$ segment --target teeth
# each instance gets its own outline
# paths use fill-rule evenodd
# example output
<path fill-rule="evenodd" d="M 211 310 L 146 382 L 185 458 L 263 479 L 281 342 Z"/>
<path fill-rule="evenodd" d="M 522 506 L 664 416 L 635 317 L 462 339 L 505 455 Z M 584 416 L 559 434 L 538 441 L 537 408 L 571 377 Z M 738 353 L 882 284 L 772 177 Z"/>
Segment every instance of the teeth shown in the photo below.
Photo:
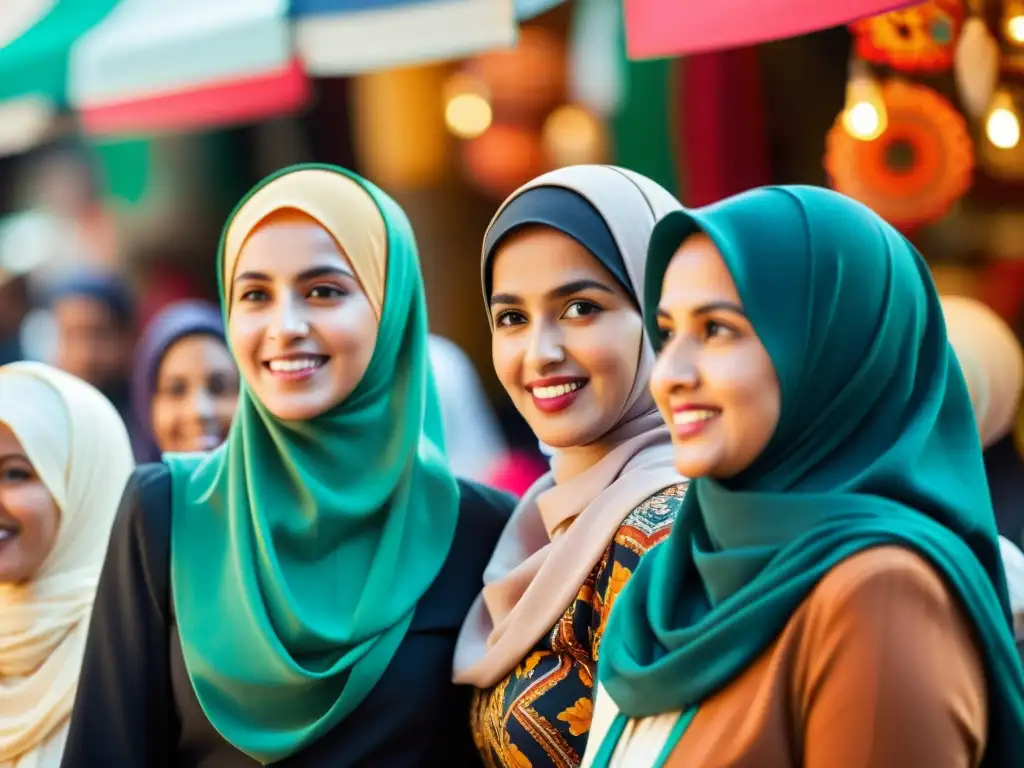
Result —
<path fill-rule="evenodd" d="M 294 358 L 290 359 L 277 359 L 269 361 L 269 368 L 275 372 L 297 372 L 319 368 L 322 364 L 322 360 L 311 358 Z"/>
<path fill-rule="evenodd" d="M 580 382 L 570 382 L 572 383 L 543 387 L 536 387 L 532 390 L 532 394 L 539 399 L 549 399 L 565 395 L 571 392 L 578 390 L 583 384 Z"/>
<path fill-rule="evenodd" d="M 710 410 L 688 410 L 686 411 L 678 412 L 673 415 L 673 423 L 676 425 L 686 425 L 711 419 L 718 413 Z"/>

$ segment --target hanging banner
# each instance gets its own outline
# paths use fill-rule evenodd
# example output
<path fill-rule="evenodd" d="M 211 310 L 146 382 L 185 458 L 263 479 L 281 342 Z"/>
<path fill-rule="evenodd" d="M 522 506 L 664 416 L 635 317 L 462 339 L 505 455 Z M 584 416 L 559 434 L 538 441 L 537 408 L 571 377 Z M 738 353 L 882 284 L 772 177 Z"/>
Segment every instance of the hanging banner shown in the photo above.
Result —
<path fill-rule="evenodd" d="M 628 51 L 632 59 L 662 58 L 739 47 L 801 35 L 847 24 L 859 19 L 914 5 L 921 0 L 713 0 L 707 3 L 696 0 L 625 0 L 625 11 Z"/>

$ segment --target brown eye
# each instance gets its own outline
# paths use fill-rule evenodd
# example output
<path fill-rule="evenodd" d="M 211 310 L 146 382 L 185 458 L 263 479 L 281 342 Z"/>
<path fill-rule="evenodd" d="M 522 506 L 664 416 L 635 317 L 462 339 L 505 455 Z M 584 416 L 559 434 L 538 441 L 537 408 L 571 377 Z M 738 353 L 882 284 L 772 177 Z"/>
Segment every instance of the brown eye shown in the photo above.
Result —
<path fill-rule="evenodd" d="M 510 326 L 524 324 L 526 320 L 523 314 L 517 311 L 511 310 L 506 310 L 499 314 L 495 322 L 495 326 Z"/>
<path fill-rule="evenodd" d="M 569 319 L 576 319 L 601 312 L 602 308 L 593 302 L 580 300 L 572 302 L 562 317 Z"/>

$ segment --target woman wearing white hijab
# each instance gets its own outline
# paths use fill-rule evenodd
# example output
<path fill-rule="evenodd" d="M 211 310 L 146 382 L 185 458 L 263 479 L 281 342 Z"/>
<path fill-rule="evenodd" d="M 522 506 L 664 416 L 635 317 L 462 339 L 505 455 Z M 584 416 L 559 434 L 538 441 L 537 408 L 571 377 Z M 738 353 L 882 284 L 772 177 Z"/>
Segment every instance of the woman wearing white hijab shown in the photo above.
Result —
<path fill-rule="evenodd" d="M 1024 543 L 1024 466 L 1017 450 L 1012 433 L 1024 389 L 1024 351 L 1012 330 L 990 307 L 972 298 L 946 295 L 942 301 L 948 337 L 963 371 L 975 413 L 985 458 L 986 470 L 1000 534 L 1000 545 L 1015 623 L 1015 633 L 1020 647 L 1024 650 L 1024 553 L 1019 549 Z"/>
<path fill-rule="evenodd" d="M 942 301 L 948 336 L 965 377 L 976 418 L 983 449 L 987 476 L 999 533 L 1019 547 L 1024 546 L 1024 465 L 1013 432 L 1024 389 L 1024 349 L 1007 323 L 995 312 L 982 302 L 967 297 L 945 296 Z"/>
<path fill-rule="evenodd" d="M 59 766 L 75 695 L 93 600 L 118 504 L 134 465 L 128 432 L 113 406 L 93 387 L 72 376 L 42 364 L 25 362 L 0 366 L 0 768 L 54 768 Z"/>

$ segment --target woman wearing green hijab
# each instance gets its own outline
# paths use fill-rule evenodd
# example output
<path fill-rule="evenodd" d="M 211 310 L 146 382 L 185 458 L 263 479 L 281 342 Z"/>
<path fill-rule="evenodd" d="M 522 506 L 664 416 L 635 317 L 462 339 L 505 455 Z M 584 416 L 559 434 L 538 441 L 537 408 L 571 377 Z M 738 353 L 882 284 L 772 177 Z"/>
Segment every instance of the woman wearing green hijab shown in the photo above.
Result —
<path fill-rule="evenodd" d="M 244 199 L 226 224 L 219 251 L 218 274 L 229 344 L 243 378 L 238 411 L 225 445 L 210 454 L 165 455 L 163 463 L 142 467 L 128 487 L 101 577 L 64 767 L 128 766 L 167 767 L 472 765 L 476 757 L 468 727 L 469 694 L 449 682 L 456 633 L 481 584 L 485 562 L 513 505 L 512 499 L 452 476 L 445 459 L 440 411 L 429 366 L 425 300 L 413 233 L 398 204 L 369 182 L 337 167 L 310 165 L 287 168 L 263 181 Z"/>
<path fill-rule="evenodd" d="M 870 210 L 836 193 L 806 186 L 758 189 L 697 211 L 672 213 L 656 226 L 649 252 L 645 323 L 661 348 L 651 387 L 660 411 L 672 429 L 677 469 L 694 479 L 669 540 L 645 559 L 616 604 L 603 640 L 597 701 L 585 765 L 688 768 L 940 768 L 1021 766 L 1024 755 L 1024 672 L 1013 645 L 1008 598 L 976 427 L 966 386 L 947 339 L 941 307 L 923 259 L 906 240 Z"/>

